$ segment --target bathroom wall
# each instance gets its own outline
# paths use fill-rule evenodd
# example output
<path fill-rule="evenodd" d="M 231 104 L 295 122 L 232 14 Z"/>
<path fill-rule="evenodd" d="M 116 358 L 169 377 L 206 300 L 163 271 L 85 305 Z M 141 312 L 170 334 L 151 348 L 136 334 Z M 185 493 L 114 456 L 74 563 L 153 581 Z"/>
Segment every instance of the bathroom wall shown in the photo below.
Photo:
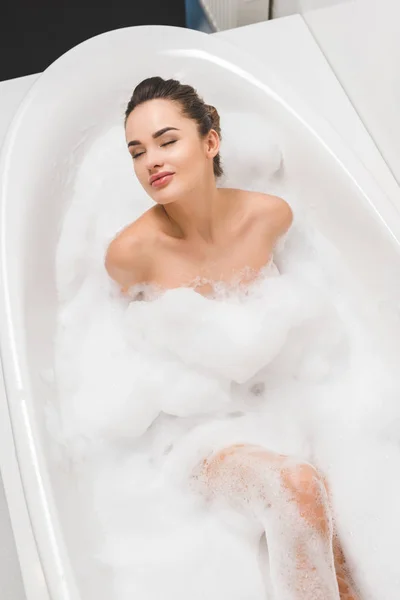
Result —
<path fill-rule="evenodd" d="M 395 177 L 400 185 L 400 10 L 400 2 L 396 0 L 274 0 L 275 16 L 282 15 L 291 4 L 295 12 L 300 12 L 314 37 L 327 59 Z"/>

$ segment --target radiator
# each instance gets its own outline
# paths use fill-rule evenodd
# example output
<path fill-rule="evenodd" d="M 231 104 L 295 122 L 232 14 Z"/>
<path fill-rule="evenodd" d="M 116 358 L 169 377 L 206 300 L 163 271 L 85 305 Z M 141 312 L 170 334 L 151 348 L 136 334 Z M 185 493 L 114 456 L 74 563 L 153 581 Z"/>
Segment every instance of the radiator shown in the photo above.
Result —
<path fill-rule="evenodd" d="M 200 0 L 200 3 L 211 25 L 216 31 L 220 31 L 237 27 L 238 23 L 238 16 L 239 0 Z"/>

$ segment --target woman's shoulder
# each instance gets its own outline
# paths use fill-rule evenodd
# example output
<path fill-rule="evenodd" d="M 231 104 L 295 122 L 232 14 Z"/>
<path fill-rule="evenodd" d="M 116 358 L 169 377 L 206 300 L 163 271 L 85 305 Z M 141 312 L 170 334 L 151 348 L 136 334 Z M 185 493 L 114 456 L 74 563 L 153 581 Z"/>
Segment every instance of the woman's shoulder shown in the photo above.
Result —
<path fill-rule="evenodd" d="M 225 188 L 223 192 L 227 198 L 235 201 L 237 209 L 245 213 L 250 221 L 256 221 L 262 225 L 264 223 L 269 227 L 274 227 L 288 229 L 292 223 L 293 215 L 291 208 L 287 201 L 280 197 L 275 195 L 253 191 L 229 188 Z"/>
<path fill-rule="evenodd" d="M 251 191 L 238 188 L 220 188 L 219 191 L 228 198 L 238 200 L 236 201 L 250 203 L 255 207 L 266 210 L 273 210 L 284 206 L 289 208 L 289 205 L 283 198 L 276 195 L 255 191 Z"/>
<path fill-rule="evenodd" d="M 116 234 L 110 243 L 108 250 L 124 254 L 125 252 L 129 252 L 132 248 L 136 249 L 144 244 L 152 241 L 152 239 L 157 237 L 158 230 L 156 221 L 152 213 L 152 208 L 144 213 L 137 219 L 126 226 Z"/>
<path fill-rule="evenodd" d="M 255 192 L 252 192 L 251 201 L 253 204 L 254 216 L 264 231 L 274 239 L 278 239 L 286 233 L 292 225 L 293 219 L 293 213 L 291 207 L 284 199 L 279 196 Z"/>
<path fill-rule="evenodd" d="M 151 269 L 151 262 L 153 250 L 161 236 L 161 229 L 156 217 L 153 208 L 146 212 L 133 222 L 120 231 L 114 238 L 108 246 L 105 258 L 105 267 L 112 279 L 113 279 L 123 287 L 129 286 L 146 280 Z"/>

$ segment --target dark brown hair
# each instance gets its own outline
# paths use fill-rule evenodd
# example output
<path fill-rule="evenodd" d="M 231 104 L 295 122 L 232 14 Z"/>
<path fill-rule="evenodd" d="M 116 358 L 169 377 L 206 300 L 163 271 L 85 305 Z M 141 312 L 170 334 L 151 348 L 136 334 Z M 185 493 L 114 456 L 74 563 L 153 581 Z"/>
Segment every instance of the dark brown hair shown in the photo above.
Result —
<path fill-rule="evenodd" d="M 211 129 L 215 130 L 221 139 L 220 117 L 215 107 L 205 104 L 196 91 L 192 86 L 183 84 L 176 80 L 172 79 L 165 80 L 160 77 L 152 77 L 144 80 L 135 87 L 131 98 L 128 103 L 125 113 L 125 125 L 130 113 L 139 105 L 153 99 L 164 99 L 179 103 L 181 107 L 183 115 L 193 120 L 197 123 L 200 136 L 205 137 Z M 219 153 L 213 158 L 213 168 L 215 177 L 220 177 L 223 173 L 220 155 Z"/>

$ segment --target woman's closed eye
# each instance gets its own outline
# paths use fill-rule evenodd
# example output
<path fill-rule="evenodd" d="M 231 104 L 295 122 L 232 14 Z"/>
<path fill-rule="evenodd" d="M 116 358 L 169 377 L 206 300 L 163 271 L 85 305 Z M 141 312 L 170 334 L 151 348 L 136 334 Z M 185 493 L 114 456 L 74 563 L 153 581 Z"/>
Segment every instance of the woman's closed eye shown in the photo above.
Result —
<path fill-rule="evenodd" d="M 169 141 L 161 145 L 161 147 L 167 146 L 171 144 L 173 144 L 178 140 L 173 140 Z"/>
<path fill-rule="evenodd" d="M 161 143 L 161 147 L 164 147 L 175 143 L 178 140 L 173 140 L 166 142 L 162 144 Z M 135 159 L 144 154 L 144 152 L 140 152 L 132 155 L 133 159 Z"/>

